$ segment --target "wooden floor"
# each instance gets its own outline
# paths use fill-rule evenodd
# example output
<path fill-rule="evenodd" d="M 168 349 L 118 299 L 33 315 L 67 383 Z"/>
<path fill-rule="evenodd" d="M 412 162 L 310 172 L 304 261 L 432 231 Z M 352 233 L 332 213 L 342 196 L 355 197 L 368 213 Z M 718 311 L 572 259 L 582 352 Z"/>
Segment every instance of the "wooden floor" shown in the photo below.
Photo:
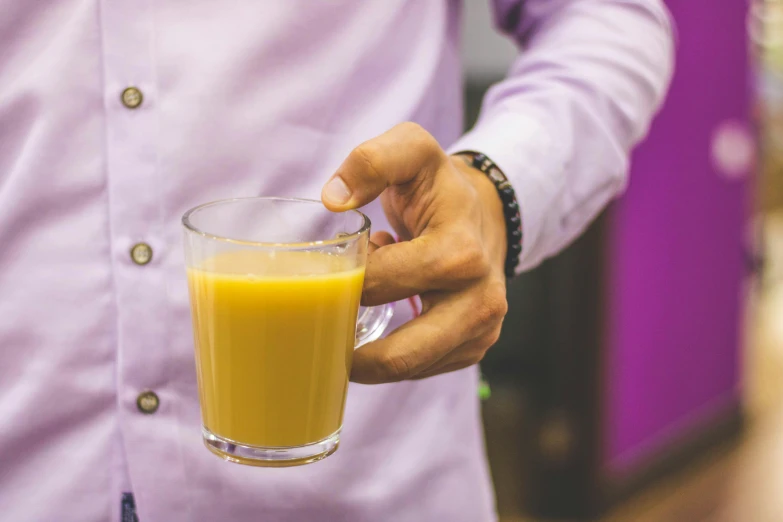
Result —
<path fill-rule="evenodd" d="M 749 426 L 741 441 L 716 449 L 676 476 L 670 477 L 632 498 L 602 518 L 599 522 L 783 522 L 783 213 L 777 213 L 764 222 L 767 264 L 762 277 L 749 300 L 746 322 L 745 382 L 744 387 Z M 533 522 L 517 518 L 501 518 L 501 522 Z"/>

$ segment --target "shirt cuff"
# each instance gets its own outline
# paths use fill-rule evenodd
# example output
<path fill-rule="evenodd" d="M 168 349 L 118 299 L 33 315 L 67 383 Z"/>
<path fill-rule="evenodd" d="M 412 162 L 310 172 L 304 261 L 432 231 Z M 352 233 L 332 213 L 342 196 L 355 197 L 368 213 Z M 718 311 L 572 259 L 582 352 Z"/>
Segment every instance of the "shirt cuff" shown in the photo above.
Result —
<path fill-rule="evenodd" d="M 556 219 L 552 209 L 564 179 L 564 150 L 556 150 L 555 144 L 548 130 L 537 119 L 516 112 L 499 112 L 482 117 L 477 125 L 448 148 L 450 155 L 462 151 L 475 151 L 486 155 L 506 176 L 513 187 L 520 207 L 523 235 L 521 256 L 516 272 L 520 273 L 536 266 L 549 255 L 542 247 L 542 232 L 547 219 Z"/>

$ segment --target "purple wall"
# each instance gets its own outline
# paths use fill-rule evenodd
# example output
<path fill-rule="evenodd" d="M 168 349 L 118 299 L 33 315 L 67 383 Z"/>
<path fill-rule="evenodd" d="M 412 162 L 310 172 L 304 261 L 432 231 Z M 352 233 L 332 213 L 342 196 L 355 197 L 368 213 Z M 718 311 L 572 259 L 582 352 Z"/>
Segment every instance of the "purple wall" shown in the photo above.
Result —
<path fill-rule="evenodd" d="M 747 170 L 749 98 L 745 0 L 669 0 L 669 6 L 678 27 L 678 71 L 667 103 L 649 138 L 635 155 L 628 193 L 613 207 L 609 235 L 607 355 L 605 375 L 606 440 L 604 450 L 608 472 L 619 473 L 649 457 L 669 440 L 737 403 L 739 396 L 739 354 L 740 288 L 745 269 L 743 243 L 748 203 L 742 173 Z M 723 163 L 711 159 L 715 135 L 721 131 Z"/>

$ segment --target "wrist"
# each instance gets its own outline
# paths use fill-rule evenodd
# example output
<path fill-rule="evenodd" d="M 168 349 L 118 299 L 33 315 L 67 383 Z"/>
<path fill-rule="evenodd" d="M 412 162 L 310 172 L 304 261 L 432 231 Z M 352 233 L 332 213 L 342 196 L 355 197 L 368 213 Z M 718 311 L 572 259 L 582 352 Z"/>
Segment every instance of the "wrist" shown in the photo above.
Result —
<path fill-rule="evenodd" d="M 523 234 L 520 208 L 517 201 L 515 191 L 503 172 L 486 155 L 473 151 L 463 151 L 451 156 L 456 161 L 462 161 L 469 171 L 480 174 L 492 187 L 495 198 L 482 194 L 482 201 L 487 202 L 488 207 L 493 207 L 499 201 L 505 234 L 506 253 L 503 265 L 503 271 L 508 278 L 514 277 L 521 255 Z M 485 187 L 487 183 L 479 185 Z"/>
<path fill-rule="evenodd" d="M 490 251 L 493 262 L 502 272 L 507 254 L 507 233 L 502 201 L 495 185 L 489 177 L 471 164 L 472 159 L 470 155 L 462 154 L 455 154 L 450 157 L 457 170 L 461 172 L 476 192 L 484 212 L 485 218 L 482 223 L 483 237 Z"/>

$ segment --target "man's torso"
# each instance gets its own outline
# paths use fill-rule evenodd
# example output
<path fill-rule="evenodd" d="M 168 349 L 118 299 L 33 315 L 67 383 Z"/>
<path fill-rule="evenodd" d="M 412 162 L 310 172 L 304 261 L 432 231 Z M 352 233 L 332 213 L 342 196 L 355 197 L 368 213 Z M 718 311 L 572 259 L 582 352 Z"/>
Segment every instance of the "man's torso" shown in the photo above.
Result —
<path fill-rule="evenodd" d="M 418 121 L 446 145 L 459 136 L 461 99 L 457 41 L 458 5 L 446 1 L 330 2 L 173 1 L 149 2 L 64 0 L 60 2 L 8 2 L 0 19 L 0 415 L 6 420 L 0 431 L 0 509 L 9 520 L 119 520 L 122 492 L 133 492 L 142 522 L 190 520 L 274 521 L 341 520 L 490 520 L 492 499 L 483 453 L 473 370 L 463 371 L 429 380 L 376 387 L 351 385 L 340 451 L 320 464 L 285 470 L 249 468 L 220 461 L 202 447 L 179 219 L 189 206 L 224 197 L 262 195 L 317 197 L 322 183 L 353 147 L 403 120 Z M 158 412 L 146 416 L 136 408 L 137 395 L 151 389 L 161 398 Z M 151 263 L 135 265 L 129 251 L 137 242 L 152 247 Z M 144 95 L 140 106 L 131 109 L 122 104 L 121 92 L 133 85 Z M 368 208 L 376 230 L 388 227 L 378 205 Z M 411 317 L 410 310 L 399 304 L 396 325 Z"/>

